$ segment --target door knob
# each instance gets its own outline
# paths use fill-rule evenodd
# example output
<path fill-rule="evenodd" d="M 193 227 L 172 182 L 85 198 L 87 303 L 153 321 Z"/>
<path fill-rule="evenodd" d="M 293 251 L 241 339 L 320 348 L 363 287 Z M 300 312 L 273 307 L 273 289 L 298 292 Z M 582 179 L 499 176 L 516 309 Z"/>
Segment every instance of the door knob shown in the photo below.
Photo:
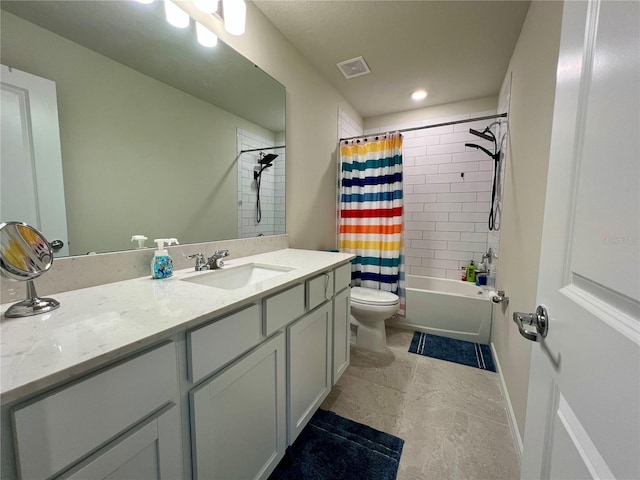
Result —
<path fill-rule="evenodd" d="M 549 327 L 549 321 L 546 308 L 543 306 L 538 306 L 535 313 L 529 313 L 515 312 L 513 315 L 513 321 L 517 324 L 520 334 L 527 339 L 535 342 L 539 342 L 547 336 Z M 534 327 L 535 331 L 525 329 L 524 324 L 526 324 Z"/>
<path fill-rule="evenodd" d="M 51 246 L 54 251 L 60 250 L 60 249 L 64 247 L 64 243 L 62 240 L 56 239 L 51 242 Z"/>

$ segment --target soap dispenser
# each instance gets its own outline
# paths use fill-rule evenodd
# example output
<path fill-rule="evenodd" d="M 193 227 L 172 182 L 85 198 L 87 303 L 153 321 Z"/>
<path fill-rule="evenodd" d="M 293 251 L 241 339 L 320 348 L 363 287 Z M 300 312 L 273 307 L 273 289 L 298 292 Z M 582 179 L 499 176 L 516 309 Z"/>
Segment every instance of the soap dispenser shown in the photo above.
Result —
<path fill-rule="evenodd" d="M 167 247 L 172 244 L 177 244 L 179 243 L 176 238 L 170 238 L 166 239 L 155 239 L 154 242 L 158 245 L 151 263 L 151 268 L 152 278 L 157 279 L 171 277 L 172 275 L 173 265 L 171 257 L 168 255 L 168 251 L 164 248 L 166 243 Z"/>
<path fill-rule="evenodd" d="M 131 242 L 137 241 L 138 245 L 137 249 L 145 249 L 145 242 L 148 238 L 146 236 L 137 234 L 138 235 L 133 235 L 131 239 Z"/>
<path fill-rule="evenodd" d="M 476 272 L 475 274 L 476 267 L 473 262 L 473 259 L 468 266 L 467 269 L 466 281 L 474 283 L 476 279 Z"/>

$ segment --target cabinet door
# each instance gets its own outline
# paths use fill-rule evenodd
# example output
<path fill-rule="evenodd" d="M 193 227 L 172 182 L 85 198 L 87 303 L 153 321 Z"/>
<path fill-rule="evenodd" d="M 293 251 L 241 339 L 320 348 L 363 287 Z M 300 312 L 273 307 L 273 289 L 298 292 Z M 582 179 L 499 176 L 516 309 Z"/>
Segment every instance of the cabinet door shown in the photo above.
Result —
<path fill-rule="evenodd" d="M 123 438 L 115 441 L 105 447 L 78 467 L 61 477 L 66 479 L 119 480 L 125 479 L 138 480 L 171 480 L 183 478 L 183 468 L 181 444 L 180 421 L 179 409 L 174 405 L 151 421 L 144 424 Z"/>
<path fill-rule="evenodd" d="M 347 288 L 336 295 L 333 301 L 333 357 L 332 380 L 332 385 L 335 385 L 349 365 L 350 359 L 350 289 Z"/>
<path fill-rule="evenodd" d="M 286 370 L 285 365 L 286 359 L 284 333 L 280 333 L 190 393 L 193 448 L 194 477 L 202 480 L 231 479 L 247 480 L 267 477 L 283 456 L 286 448 Z"/>
<path fill-rule="evenodd" d="M 331 389 L 331 382 L 332 302 L 327 302 L 324 306 L 306 315 L 288 328 L 289 361 L 288 365 L 289 373 L 289 444 L 292 444 Z"/>

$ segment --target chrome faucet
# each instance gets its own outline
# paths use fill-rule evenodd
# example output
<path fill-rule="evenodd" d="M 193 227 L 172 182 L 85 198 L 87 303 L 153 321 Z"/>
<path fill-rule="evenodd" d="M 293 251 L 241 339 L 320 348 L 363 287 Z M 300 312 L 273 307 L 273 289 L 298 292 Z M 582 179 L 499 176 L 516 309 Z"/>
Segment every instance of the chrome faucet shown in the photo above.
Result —
<path fill-rule="evenodd" d="M 204 255 L 201 253 L 197 253 L 192 255 L 187 256 L 188 259 L 192 259 L 195 258 L 196 260 L 195 267 L 195 271 L 200 271 L 207 270 L 210 268 L 207 261 L 205 259 Z"/>
<path fill-rule="evenodd" d="M 219 268 L 224 266 L 223 258 L 229 256 L 229 253 L 227 249 L 223 249 L 221 250 L 216 250 L 213 256 L 208 259 L 208 264 L 210 269 L 214 269 Z"/>
<path fill-rule="evenodd" d="M 210 258 L 206 259 L 202 253 L 198 253 L 191 255 L 187 256 L 187 258 L 191 259 L 195 258 L 196 261 L 195 266 L 195 270 L 198 271 L 211 270 L 219 268 L 224 265 L 222 258 L 230 255 L 227 249 L 222 250 L 216 250 L 214 254 Z"/>

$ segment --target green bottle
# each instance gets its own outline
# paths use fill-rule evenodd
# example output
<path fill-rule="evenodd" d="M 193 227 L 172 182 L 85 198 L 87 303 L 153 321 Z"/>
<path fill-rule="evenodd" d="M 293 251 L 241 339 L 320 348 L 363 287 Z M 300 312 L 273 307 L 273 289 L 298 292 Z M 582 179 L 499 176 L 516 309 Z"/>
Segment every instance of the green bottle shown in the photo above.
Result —
<path fill-rule="evenodd" d="M 476 267 L 473 262 L 472 260 L 469 265 L 467 267 L 466 281 L 469 282 L 475 283 L 476 277 Z"/>

